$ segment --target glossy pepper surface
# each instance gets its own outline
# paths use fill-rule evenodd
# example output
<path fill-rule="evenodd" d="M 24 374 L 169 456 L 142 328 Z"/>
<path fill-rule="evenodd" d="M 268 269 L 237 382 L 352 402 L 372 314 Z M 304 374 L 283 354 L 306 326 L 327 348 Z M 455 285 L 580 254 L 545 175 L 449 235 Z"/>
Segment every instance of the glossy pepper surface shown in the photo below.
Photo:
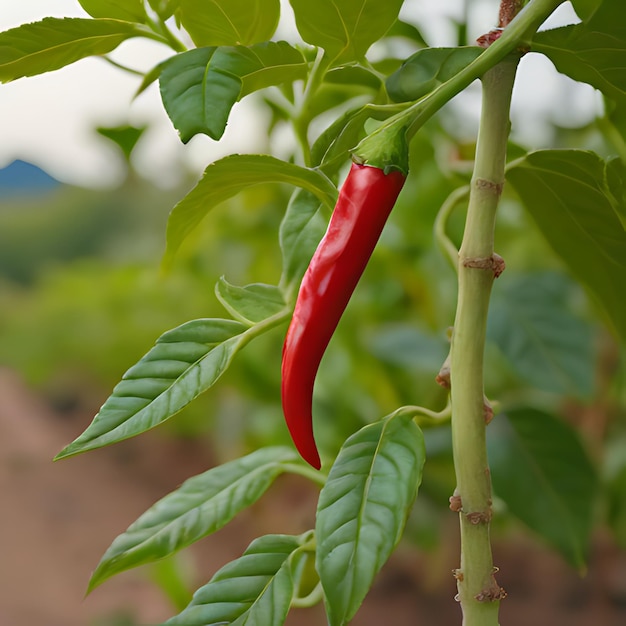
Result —
<path fill-rule="evenodd" d="M 406 177 L 402 172 L 394 170 L 386 174 L 381 168 L 364 165 L 353 164 L 341 190 L 326 233 L 318 245 L 301 283 L 292 320 L 287 333 L 283 349 L 282 370 L 282 403 L 286 422 L 293 440 L 302 457 L 312 466 L 319 469 L 321 464 L 314 438 L 312 420 L 312 399 L 314 382 L 321 359 L 356 286 L 364 270 L 405 181 Z"/>

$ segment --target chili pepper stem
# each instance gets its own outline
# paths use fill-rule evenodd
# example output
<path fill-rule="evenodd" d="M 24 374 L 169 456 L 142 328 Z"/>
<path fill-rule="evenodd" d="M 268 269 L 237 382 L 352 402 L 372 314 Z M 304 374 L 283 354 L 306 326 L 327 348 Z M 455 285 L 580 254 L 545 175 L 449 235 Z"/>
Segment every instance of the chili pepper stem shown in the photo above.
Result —
<path fill-rule="evenodd" d="M 491 483 L 486 450 L 486 420 L 483 389 L 483 360 L 488 308 L 491 289 L 496 272 L 488 260 L 493 259 L 495 215 L 504 179 L 507 139 L 509 131 L 509 111 L 512 91 L 519 55 L 515 55 L 502 61 L 483 76 L 482 112 L 465 230 L 458 258 L 458 302 L 451 347 L 451 391 L 453 448 L 457 485 L 450 507 L 459 512 L 461 536 L 461 565 L 456 572 L 458 595 L 463 614 L 463 626 L 498 626 L 499 601 L 505 594 L 495 581 L 489 533 L 491 514 Z"/>

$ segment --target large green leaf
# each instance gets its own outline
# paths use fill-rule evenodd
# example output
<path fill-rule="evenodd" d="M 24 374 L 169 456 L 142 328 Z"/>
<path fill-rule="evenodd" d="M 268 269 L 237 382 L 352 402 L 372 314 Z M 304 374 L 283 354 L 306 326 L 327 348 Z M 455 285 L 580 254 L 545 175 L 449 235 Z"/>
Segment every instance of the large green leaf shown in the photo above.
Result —
<path fill-rule="evenodd" d="M 626 341 L 626 308 L 623 301 L 623 289 L 626 282 L 626 231 L 618 216 L 624 212 L 624 194 L 621 180 L 612 170 L 624 167 L 611 160 L 607 173 L 607 163 L 594 153 L 574 150 L 546 150 L 532 153 L 510 164 L 506 178 L 513 186 L 549 243 L 565 262 L 574 275 L 593 293 L 606 312 L 616 332 Z"/>
<path fill-rule="evenodd" d="M 98 18 L 110 18 L 129 21 L 135 21 L 142 22 L 146 20 L 146 15 L 144 7 L 143 0 L 79 0 L 80 4 L 87 13 L 93 17 Z"/>
<path fill-rule="evenodd" d="M 387 32 L 394 23 L 403 4 L 402 0 L 388 0 L 384 2 L 377 0 L 318 0 L 314 2 L 307 0 L 290 0 L 295 14 L 297 28 L 303 39 L 309 43 L 323 48 L 329 57 L 338 64 L 362 59 L 370 46 Z"/>
<path fill-rule="evenodd" d="M 595 370 L 592 329 L 589 324 L 571 312 L 571 289 L 565 277 L 555 273 L 536 274 L 510 277 L 495 286 L 489 317 L 488 336 L 501 350 L 517 373 L 537 388 L 551 392 L 587 397 L 592 394 Z"/>
<path fill-rule="evenodd" d="M 250 93 L 269 86 L 304 78 L 308 70 L 308 65 L 301 52 L 285 41 L 256 44 L 250 47 L 240 46 L 204 47 L 179 54 L 164 62 L 160 78 L 161 95 L 165 108 L 185 143 L 198 133 L 205 133 L 217 141 L 223 135 L 231 109 L 236 102 Z"/>
<path fill-rule="evenodd" d="M 284 470 L 283 463 L 297 461 L 297 454 L 288 447 L 270 447 L 260 449 L 246 456 L 219 466 L 191 478 L 184 482 L 180 488 L 161 499 L 143 514 L 122 534 L 118 536 L 104 554 L 90 580 L 89 590 L 93 589 L 105 580 L 118 573 L 166 557 L 220 529 L 239 513 L 257 501 Z"/>
<path fill-rule="evenodd" d="M 280 0 L 180 0 L 179 16 L 182 24 L 191 36 L 196 46 L 249 45 L 269 40 L 275 32 L 280 16 Z"/>
<path fill-rule="evenodd" d="M 245 324 L 252 324 L 260 322 L 281 312 L 286 306 L 281 290 L 276 286 L 259 283 L 250 284 L 242 287 L 229 284 L 223 276 L 216 285 L 216 294 L 219 300 L 233 317 Z"/>
<path fill-rule="evenodd" d="M 607 0 L 600 5 L 587 22 L 563 27 L 538 33 L 532 40 L 532 50 L 546 55 L 554 64 L 558 71 L 567 75 L 575 80 L 585 82 L 600 90 L 608 96 L 617 100 L 626 100 L 626 23 L 624 19 L 624 6 L 622 2 Z"/>
<path fill-rule="evenodd" d="M 285 183 L 306 189 L 314 194 L 324 203 L 330 207 L 334 206 L 337 195 L 337 190 L 330 180 L 321 172 L 289 163 L 267 155 L 231 155 L 215 162 L 208 166 L 202 178 L 193 190 L 173 208 L 168 222 L 166 262 L 170 262 L 176 251 L 187 236 L 193 231 L 212 208 L 248 187 L 264 183 Z"/>
<path fill-rule="evenodd" d="M 595 471 L 574 430 L 556 417 L 533 409 L 518 409 L 497 416 L 488 429 L 488 447 L 494 491 L 506 504 L 511 513 L 522 521 L 552 546 L 572 565 L 580 570 L 584 569 L 592 524 L 597 485 Z"/>
<path fill-rule="evenodd" d="M 279 238 L 283 261 L 283 267 L 280 285 L 288 300 L 298 287 L 315 250 L 326 229 L 327 225 L 320 214 L 321 200 L 310 192 L 299 188 L 293 194 L 279 230 Z"/>
<path fill-rule="evenodd" d="M 325 595 L 330 626 L 342 626 L 352 618 L 360 606 L 376 575 L 400 540 L 408 514 L 416 497 L 421 478 L 425 454 L 422 433 L 412 420 L 404 417 L 391 417 L 364 427 L 345 442 L 331 470 L 327 481 L 320 494 L 316 520 L 317 567 Z"/>
<path fill-rule="evenodd" d="M 580 18 L 584 21 L 588 21 L 588 20 L 603 2 L 603 0 L 572 0 L 572 4 L 576 12 Z M 613 0 L 614 2 L 619 3 L 620 0 Z"/>
<path fill-rule="evenodd" d="M 603 473 L 604 492 L 606 496 L 606 520 L 612 531 L 614 537 L 621 549 L 626 549 L 626 439 L 623 434 L 612 437 L 607 442 L 603 462 Z"/>
<path fill-rule="evenodd" d="M 290 606 L 294 589 L 292 573 L 292 562 L 294 557 L 311 537 L 311 532 L 298 537 L 285 535 L 268 535 L 255 539 L 240 558 L 229 563 L 218 571 L 208 583 L 196 592 L 190 605 L 179 615 L 167 621 L 167 625 L 192 626 L 213 626 L 229 624 L 235 626 L 282 626 Z"/>
<path fill-rule="evenodd" d="M 145 34 L 140 25 L 111 19 L 46 18 L 38 22 L 24 25 L 0 33 L 0 81 L 7 82 L 18 78 L 36 75 L 61 68 L 89 56 L 106 54 L 114 49 L 125 40 Z"/>
<path fill-rule="evenodd" d="M 392 100 L 399 102 L 416 100 L 427 94 L 451 78 L 477 58 L 484 50 L 478 47 L 458 47 L 456 48 L 428 48 L 420 50 L 407 59 L 398 70 L 387 79 L 387 91 Z"/>
<path fill-rule="evenodd" d="M 57 455 L 57 459 L 66 457 L 104 446 L 132 437 L 156 426 L 168 419 L 213 385 L 229 366 L 235 354 L 251 338 L 246 332 L 249 327 L 231 320 L 215 319 L 200 319 L 188 322 L 162 335 L 152 349 L 135 365 L 127 371 L 84 433 Z"/>

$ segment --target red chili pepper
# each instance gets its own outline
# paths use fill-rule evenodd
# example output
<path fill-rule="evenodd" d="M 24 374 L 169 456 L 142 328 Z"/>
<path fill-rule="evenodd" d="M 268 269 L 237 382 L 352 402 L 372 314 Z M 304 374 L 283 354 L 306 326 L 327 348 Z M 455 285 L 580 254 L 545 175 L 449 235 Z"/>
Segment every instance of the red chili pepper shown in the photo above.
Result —
<path fill-rule="evenodd" d="M 296 447 L 304 459 L 316 469 L 322 467 L 314 439 L 312 423 L 312 397 L 315 378 L 321 359 L 341 317 L 364 270 L 405 181 L 406 175 L 396 169 L 387 174 L 380 168 L 354 163 L 343 185 L 326 233 L 320 243 L 302 280 L 292 320 L 287 333 L 283 349 L 282 372 L 282 402 L 286 422 Z"/>

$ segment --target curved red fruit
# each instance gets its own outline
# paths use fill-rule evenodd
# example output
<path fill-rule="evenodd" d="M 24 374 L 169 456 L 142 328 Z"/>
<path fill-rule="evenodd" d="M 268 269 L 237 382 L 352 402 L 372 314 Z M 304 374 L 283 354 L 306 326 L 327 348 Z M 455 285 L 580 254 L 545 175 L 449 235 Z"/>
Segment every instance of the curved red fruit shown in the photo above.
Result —
<path fill-rule="evenodd" d="M 396 171 L 385 174 L 381 168 L 354 164 L 343 185 L 326 233 L 320 243 L 302 280 L 292 320 L 287 333 L 283 349 L 282 372 L 282 401 L 285 419 L 293 440 L 302 457 L 312 466 L 319 469 L 321 465 L 313 434 L 312 419 L 312 399 L 314 383 L 320 361 L 355 288 L 367 264 L 384 226 L 406 179 L 403 173 Z"/>

